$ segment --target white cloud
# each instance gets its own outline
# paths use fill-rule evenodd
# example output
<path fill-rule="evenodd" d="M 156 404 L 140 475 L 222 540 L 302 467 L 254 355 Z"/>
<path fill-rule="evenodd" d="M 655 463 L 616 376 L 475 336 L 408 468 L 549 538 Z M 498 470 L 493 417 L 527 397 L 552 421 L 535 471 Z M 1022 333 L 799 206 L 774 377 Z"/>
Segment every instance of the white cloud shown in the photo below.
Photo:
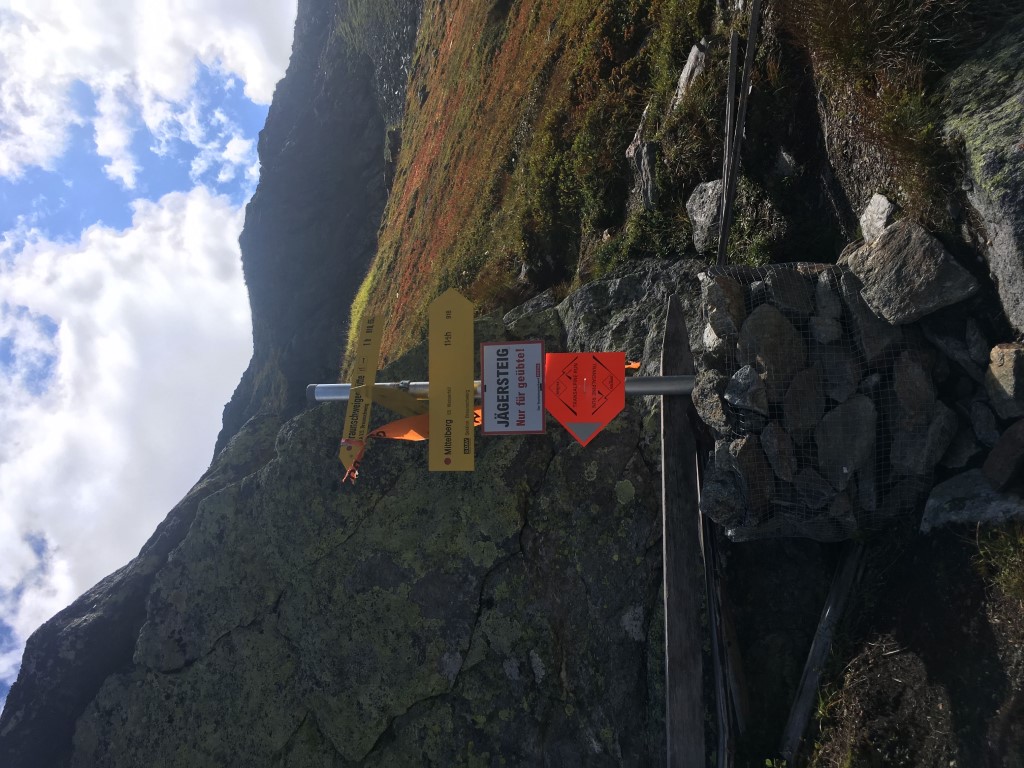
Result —
<path fill-rule="evenodd" d="M 107 174 L 131 188 L 137 163 L 131 156 L 132 116 L 138 112 L 144 125 L 157 137 L 183 129 L 187 135 L 188 105 L 192 98 L 198 63 L 242 82 L 245 95 L 258 104 L 269 104 L 276 83 L 287 66 L 296 7 L 295 0 L 255 3 L 238 0 L 167 0 L 158 3 L 127 0 L 0 0 L 0 175 L 15 179 L 29 166 L 52 168 L 67 144 L 70 126 L 83 123 L 70 95 L 73 82 L 84 83 L 96 97 L 98 115 L 94 123 L 98 152 L 109 161 Z"/>
<path fill-rule="evenodd" d="M 251 196 L 258 180 L 258 157 L 256 142 L 244 136 L 241 129 L 236 125 L 220 110 L 216 110 L 204 125 L 205 135 L 195 134 L 190 141 L 198 150 L 190 165 L 190 179 L 196 184 L 208 181 L 224 184 L 233 180 L 239 172 L 244 173 L 246 197 Z M 255 180 L 248 171 L 254 165 L 257 169 Z"/>
<path fill-rule="evenodd" d="M 223 156 L 225 161 L 237 165 L 242 164 L 248 159 L 252 157 L 255 149 L 255 143 L 253 140 L 244 138 L 236 135 L 231 137 L 225 146 Z"/>
<path fill-rule="evenodd" d="M 132 226 L 122 231 L 96 225 L 84 231 L 77 242 L 52 242 L 26 224 L 0 236 L 0 338 L 13 339 L 13 364 L 0 366 L 0 556 L 0 620 L 12 627 L 19 650 L 30 632 L 88 587 L 133 557 L 161 519 L 208 466 L 222 410 L 251 354 L 251 325 L 237 242 L 243 219 L 242 208 L 200 186 L 186 192 L 171 193 L 156 201 L 136 201 Z M 0 646 L 0 682 L 13 674 L 16 657 Z"/>
<path fill-rule="evenodd" d="M 131 152 L 133 130 L 132 125 L 132 111 L 125 96 L 124 87 L 108 84 L 102 87 L 96 98 L 96 116 L 93 122 L 97 154 L 110 160 L 104 169 L 108 177 L 121 183 L 126 189 L 134 189 L 139 166 Z"/>

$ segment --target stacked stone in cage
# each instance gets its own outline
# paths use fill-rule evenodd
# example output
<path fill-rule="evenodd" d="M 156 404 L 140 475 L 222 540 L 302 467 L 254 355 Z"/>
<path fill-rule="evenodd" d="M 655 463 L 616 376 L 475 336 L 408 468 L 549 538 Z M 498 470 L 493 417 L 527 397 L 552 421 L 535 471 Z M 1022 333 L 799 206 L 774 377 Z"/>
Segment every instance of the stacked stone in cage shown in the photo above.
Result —
<path fill-rule="evenodd" d="M 809 264 L 787 264 L 760 268 L 734 267 L 710 270 L 702 276 L 703 331 L 704 351 L 693 395 L 695 407 L 717 437 L 702 489 L 701 506 L 704 513 L 724 526 L 735 540 L 779 536 L 801 536 L 836 542 L 882 526 L 913 506 L 957 429 L 956 415 L 937 398 L 931 372 L 932 362 L 915 326 L 894 326 L 874 314 L 862 297 L 859 279 L 843 267 Z"/>

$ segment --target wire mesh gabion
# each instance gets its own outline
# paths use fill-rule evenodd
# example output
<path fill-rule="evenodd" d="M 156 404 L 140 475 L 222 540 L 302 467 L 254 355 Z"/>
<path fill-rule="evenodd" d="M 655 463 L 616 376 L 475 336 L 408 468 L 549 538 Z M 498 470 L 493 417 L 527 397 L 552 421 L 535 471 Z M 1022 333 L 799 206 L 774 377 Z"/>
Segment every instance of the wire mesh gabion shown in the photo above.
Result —
<path fill-rule="evenodd" d="M 912 328 L 892 325 L 876 316 L 861 297 L 859 280 L 842 266 L 796 263 L 755 268 L 739 266 L 710 269 L 702 275 L 703 349 L 693 395 L 697 411 L 716 436 L 715 450 L 708 460 L 701 496 L 702 512 L 724 526 L 733 541 L 791 535 L 836 542 L 882 527 L 913 509 L 957 427 L 956 415 L 937 398 L 928 354 Z"/>

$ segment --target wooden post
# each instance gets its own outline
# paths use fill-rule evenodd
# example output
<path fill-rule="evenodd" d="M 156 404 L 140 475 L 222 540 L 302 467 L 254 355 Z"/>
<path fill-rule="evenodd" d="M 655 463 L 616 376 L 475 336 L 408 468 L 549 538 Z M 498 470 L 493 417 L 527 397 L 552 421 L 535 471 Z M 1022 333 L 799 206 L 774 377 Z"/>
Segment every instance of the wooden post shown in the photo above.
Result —
<path fill-rule="evenodd" d="M 665 621 L 667 765 L 671 768 L 689 768 L 706 765 L 704 730 L 702 635 L 700 619 L 703 573 L 700 550 L 696 467 L 695 463 L 696 445 L 689 418 L 692 402 L 689 397 L 663 396 L 661 404 L 662 434 L 663 546 L 663 586 Z M 693 374 L 693 363 L 686 326 L 677 298 L 672 295 L 667 306 L 662 354 L 662 375 Z"/>
<path fill-rule="evenodd" d="M 730 49 L 729 66 L 727 82 L 726 109 L 724 128 L 722 183 L 722 189 L 719 206 L 719 234 L 717 258 L 717 266 L 721 267 L 726 265 L 727 228 L 728 226 L 726 212 L 731 205 L 728 194 L 732 152 L 734 143 L 734 128 L 737 86 L 736 82 L 738 63 L 738 34 L 734 29 L 730 38 Z"/>
<path fill-rule="evenodd" d="M 802 742 L 819 685 L 822 671 L 830 649 L 834 632 L 841 618 L 850 594 L 860 574 L 864 560 L 864 544 L 856 543 L 849 546 L 835 575 L 812 643 L 798 689 L 780 745 L 780 755 L 792 765 Z"/>
<path fill-rule="evenodd" d="M 726 253 L 739 168 L 740 148 L 742 144 L 752 68 L 756 54 L 760 23 L 760 12 L 761 0 L 753 0 L 746 49 L 744 55 L 744 70 L 739 92 L 739 101 L 734 125 L 731 129 L 733 133 L 729 155 L 729 166 L 726 177 L 723 181 L 724 189 L 724 199 L 718 255 L 718 266 L 724 266 L 726 261 Z"/>

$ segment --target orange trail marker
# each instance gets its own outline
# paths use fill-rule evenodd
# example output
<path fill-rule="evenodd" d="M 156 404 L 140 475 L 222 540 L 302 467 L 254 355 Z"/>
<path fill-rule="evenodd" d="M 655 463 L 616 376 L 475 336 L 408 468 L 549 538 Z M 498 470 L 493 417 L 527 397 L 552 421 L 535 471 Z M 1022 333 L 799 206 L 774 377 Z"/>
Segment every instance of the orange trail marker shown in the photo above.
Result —
<path fill-rule="evenodd" d="M 625 402 L 624 372 L 625 368 L 625 354 L 620 352 L 607 353 L 550 353 L 545 356 L 545 407 L 573 436 L 584 447 L 623 409 Z"/>
<path fill-rule="evenodd" d="M 394 421 L 384 425 L 370 434 L 369 439 L 387 439 L 409 441 L 421 441 L 429 439 L 429 419 L 428 414 L 419 414 Z M 480 426 L 482 417 L 481 410 L 478 406 L 474 412 L 474 426 Z"/>

